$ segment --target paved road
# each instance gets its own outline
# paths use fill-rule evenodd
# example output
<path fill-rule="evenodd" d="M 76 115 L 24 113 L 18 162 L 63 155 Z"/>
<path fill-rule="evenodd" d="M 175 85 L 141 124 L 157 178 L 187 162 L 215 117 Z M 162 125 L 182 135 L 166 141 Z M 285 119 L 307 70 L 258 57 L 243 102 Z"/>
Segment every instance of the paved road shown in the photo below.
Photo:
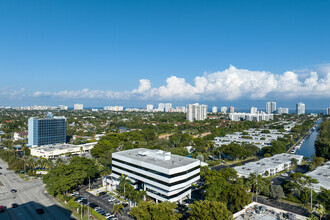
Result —
<path fill-rule="evenodd" d="M 52 197 L 45 194 L 44 191 L 45 190 L 44 186 L 40 180 L 35 179 L 27 181 L 21 179 L 17 174 L 12 171 L 5 169 L 8 167 L 6 163 L 0 160 L 0 167 L 2 167 L 1 171 L 0 180 L 1 184 L 0 185 L 0 205 L 6 206 L 7 208 L 6 212 L 0 214 L 0 219 L 5 220 L 9 219 L 14 220 L 19 219 L 30 220 L 41 219 L 57 220 L 75 219 L 71 216 L 71 212 L 65 209 L 56 201 Z M 36 208 L 44 208 L 45 213 L 40 215 L 36 213 Z M 16 208 L 12 208 L 11 204 L 16 202 L 19 206 Z M 15 193 L 11 193 L 10 189 L 15 189 L 18 191 Z"/>
<path fill-rule="evenodd" d="M 308 217 L 309 215 L 309 213 L 306 208 L 305 208 L 298 206 L 292 205 L 288 203 L 278 201 L 271 199 L 266 198 L 264 197 L 258 196 L 257 201 L 256 198 L 254 195 L 253 200 L 263 204 L 288 211 L 294 213 L 304 216 Z"/>

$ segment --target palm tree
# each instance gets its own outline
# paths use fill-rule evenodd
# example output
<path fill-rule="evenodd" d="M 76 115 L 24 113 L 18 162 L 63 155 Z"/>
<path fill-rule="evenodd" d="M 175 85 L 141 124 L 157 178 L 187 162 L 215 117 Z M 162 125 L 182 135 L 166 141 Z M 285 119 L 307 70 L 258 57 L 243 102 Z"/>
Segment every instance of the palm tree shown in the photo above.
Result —
<path fill-rule="evenodd" d="M 315 210 L 318 214 L 319 215 L 319 219 L 321 220 L 323 216 L 326 212 L 326 210 L 324 206 L 320 204 L 317 204 Z"/>
<path fill-rule="evenodd" d="M 120 180 L 119 187 L 121 193 L 123 193 L 125 199 L 126 192 L 126 188 L 127 189 L 129 190 L 130 188 L 128 187 L 131 182 L 127 177 L 127 175 L 123 175 L 123 173 L 119 179 Z"/>
<path fill-rule="evenodd" d="M 113 207 L 113 214 L 116 215 L 119 213 L 123 214 L 123 211 L 124 207 L 120 202 L 119 204 L 115 204 Z"/>

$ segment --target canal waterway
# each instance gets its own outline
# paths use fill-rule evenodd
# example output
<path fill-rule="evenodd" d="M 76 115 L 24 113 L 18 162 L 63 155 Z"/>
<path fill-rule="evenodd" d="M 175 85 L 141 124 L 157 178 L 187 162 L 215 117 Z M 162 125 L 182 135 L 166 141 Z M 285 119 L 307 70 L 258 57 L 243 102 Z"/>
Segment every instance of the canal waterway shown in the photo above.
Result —
<path fill-rule="evenodd" d="M 300 149 L 296 151 L 296 154 L 299 155 L 303 155 L 305 157 L 310 157 L 310 159 L 312 155 L 315 154 L 315 149 L 314 144 L 316 139 L 318 135 L 318 133 L 317 129 L 320 124 L 322 121 L 321 119 L 317 121 L 316 124 L 315 130 L 311 133 L 309 137 L 307 137 L 305 141 L 303 143 Z"/>

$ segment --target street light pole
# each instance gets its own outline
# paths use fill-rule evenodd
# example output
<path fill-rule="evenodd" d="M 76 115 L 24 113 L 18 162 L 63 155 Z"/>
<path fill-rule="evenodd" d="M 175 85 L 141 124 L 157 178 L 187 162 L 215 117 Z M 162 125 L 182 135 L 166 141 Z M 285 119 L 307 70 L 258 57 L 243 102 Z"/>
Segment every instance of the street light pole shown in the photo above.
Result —
<path fill-rule="evenodd" d="M 312 185 L 311 187 L 311 211 L 312 209 Z"/>

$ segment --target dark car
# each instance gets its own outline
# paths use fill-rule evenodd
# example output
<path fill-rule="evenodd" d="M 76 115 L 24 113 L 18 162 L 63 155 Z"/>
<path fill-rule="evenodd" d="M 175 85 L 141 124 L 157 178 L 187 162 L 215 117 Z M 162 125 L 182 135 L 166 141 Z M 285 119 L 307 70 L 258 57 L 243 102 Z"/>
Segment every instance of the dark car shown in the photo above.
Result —
<path fill-rule="evenodd" d="M 1 172 L 0 175 L 2 174 Z"/>
<path fill-rule="evenodd" d="M 18 191 L 15 189 L 11 189 L 12 194 L 13 193 L 16 193 Z"/>
<path fill-rule="evenodd" d="M 16 203 L 14 203 L 10 206 L 12 206 L 12 208 L 17 208 L 19 205 Z"/>
<path fill-rule="evenodd" d="M 5 212 L 5 207 L 4 206 L 0 206 L 0 213 Z"/>
<path fill-rule="evenodd" d="M 36 208 L 36 212 L 39 214 L 43 214 L 44 212 L 43 208 L 38 208 L 37 210 Z"/>
<path fill-rule="evenodd" d="M 97 204 L 91 202 L 90 204 L 89 202 L 89 207 L 94 208 L 98 206 Z"/>
<path fill-rule="evenodd" d="M 101 196 L 106 194 L 106 192 L 100 192 L 99 195 Z"/>

